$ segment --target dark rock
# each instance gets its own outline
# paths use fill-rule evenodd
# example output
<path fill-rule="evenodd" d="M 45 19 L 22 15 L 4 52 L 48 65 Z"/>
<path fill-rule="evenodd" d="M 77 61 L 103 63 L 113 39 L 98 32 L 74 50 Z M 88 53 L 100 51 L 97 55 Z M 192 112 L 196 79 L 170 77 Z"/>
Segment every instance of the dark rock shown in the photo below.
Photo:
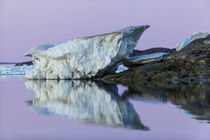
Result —
<path fill-rule="evenodd" d="M 17 66 L 21 66 L 25 65 L 30 66 L 28 65 L 33 65 L 32 61 L 28 61 L 24 62 L 21 62 L 14 65 Z"/>

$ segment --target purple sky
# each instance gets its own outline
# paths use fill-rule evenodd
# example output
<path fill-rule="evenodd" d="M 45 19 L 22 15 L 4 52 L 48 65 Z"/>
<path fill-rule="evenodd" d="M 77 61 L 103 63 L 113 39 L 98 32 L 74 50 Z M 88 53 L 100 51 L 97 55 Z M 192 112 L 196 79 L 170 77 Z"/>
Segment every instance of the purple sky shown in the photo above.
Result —
<path fill-rule="evenodd" d="M 29 58 L 24 58 L 23 54 L 35 45 L 45 43 L 67 40 L 83 36 L 98 34 L 115 31 L 126 26 L 148 24 L 152 26 L 142 37 L 137 46 L 138 49 L 144 49 L 154 47 L 167 47 L 171 48 L 175 47 L 176 43 L 192 33 L 200 31 L 210 32 L 210 0 L 103 0 L 41 0 L 0 0 L 0 61 L 10 61 L 8 62 L 29 60 Z"/>

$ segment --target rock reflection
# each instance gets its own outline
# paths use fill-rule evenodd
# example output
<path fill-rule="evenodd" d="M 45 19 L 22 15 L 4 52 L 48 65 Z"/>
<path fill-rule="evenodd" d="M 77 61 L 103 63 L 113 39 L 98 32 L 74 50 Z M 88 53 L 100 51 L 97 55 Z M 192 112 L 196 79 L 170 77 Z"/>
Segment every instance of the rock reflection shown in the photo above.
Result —
<path fill-rule="evenodd" d="M 210 124 L 210 83 L 197 83 L 189 84 L 169 85 L 171 86 L 165 85 L 153 85 L 146 83 L 147 84 L 143 83 L 139 84 L 130 84 L 126 86 L 128 86 L 128 90 L 124 92 L 123 97 L 124 98 L 129 98 L 146 101 L 151 102 L 171 102 L 171 103 L 176 105 L 178 109 L 185 113 L 186 115 L 191 116 L 191 118 L 198 120 L 206 121 Z"/>
<path fill-rule="evenodd" d="M 35 110 L 44 114 L 53 114 L 65 116 L 69 117 L 70 119 L 74 119 L 81 120 L 87 122 L 116 127 L 121 127 L 125 128 L 134 129 L 148 130 L 148 128 L 142 124 L 137 113 L 127 99 L 122 99 L 118 94 L 118 88 L 114 85 L 105 84 L 101 82 L 83 81 L 75 81 L 59 80 L 61 81 L 49 80 L 46 81 L 42 80 L 27 80 L 25 83 L 26 87 L 34 90 L 34 94 L 33 101 L 28 101 L 29 105 L 33 107 Z"/>

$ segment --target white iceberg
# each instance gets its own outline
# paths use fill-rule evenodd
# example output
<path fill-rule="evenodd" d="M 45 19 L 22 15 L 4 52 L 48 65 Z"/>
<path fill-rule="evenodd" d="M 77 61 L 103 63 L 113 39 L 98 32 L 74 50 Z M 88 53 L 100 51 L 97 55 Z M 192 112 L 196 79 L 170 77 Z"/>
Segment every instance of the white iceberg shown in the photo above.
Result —
<path fill-rule="evenodd" d="M 101 76 L 107 73 L 111 73 L 115 72 L 116 68 L 115 69 L 116 64 L 123 60 L 131 54 L 139 39 L 142 33 L 150 26 L 147 25 L 143 26 L 133 26 L 122 29 L 111 33 L 93 36 L 89 37 L 85 37 L 67 41 L 49 44 L 40 45 L 34 48 L 24 55 L 33 57 L 35 69 L 27 72 L 25 77 L 28 79 L 76 79 L 91 78 L 97 76 Z"/>

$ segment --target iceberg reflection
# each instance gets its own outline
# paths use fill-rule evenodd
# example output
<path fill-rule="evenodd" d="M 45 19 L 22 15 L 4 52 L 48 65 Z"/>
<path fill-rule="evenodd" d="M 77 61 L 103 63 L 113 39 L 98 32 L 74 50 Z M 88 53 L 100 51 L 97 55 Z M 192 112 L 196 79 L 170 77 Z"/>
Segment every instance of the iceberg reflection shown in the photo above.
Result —
<path fill-rule="evenodd" d="M 42 80 L 27 80 L 25 83 L 26 87 L 32 89 L 34 93 L 33 101 L 29 101 L 29 103 L 35 110 L 44 114 L 53 114 L 65 116 L 69 117 L 70 119 L 74 119 L 81 120 L 87 122 L 116 127 L 121 127 L 125 128 L 134 129 L 148 130 L 148 128 L 142 124 L 137 113 L 127 99 L 124 99 L 118 96 L 118 90 L 116 86 L 107 84 L 100 82 L 87 81 L 83 81 L 75 80 L 77 81 L 59 80 L 61 81 L 49 80 L 46 81 Z"/>

